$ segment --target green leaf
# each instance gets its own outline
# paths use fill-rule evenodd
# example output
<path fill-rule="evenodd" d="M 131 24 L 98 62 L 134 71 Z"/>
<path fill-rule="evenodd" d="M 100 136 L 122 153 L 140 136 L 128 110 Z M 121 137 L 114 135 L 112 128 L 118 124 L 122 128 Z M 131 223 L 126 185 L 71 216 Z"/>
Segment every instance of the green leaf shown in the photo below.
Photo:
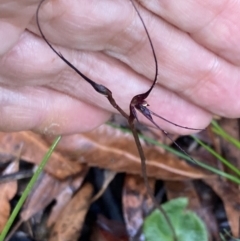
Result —
<path fill-rule="evenodd" d="M 208 241 L 208 236 L 205 225 L 201 219 L 192 211 L 186 210 L 188 203 L 188 198 L 178 198 L 170 201 L 162 205 L 163 209 L 165 210 L 171 221 L 174 227 L 177 237 L 177 241 Z M 146 241 L 174 241 L 173 235 L 170 228 L 161 212 L 157 208 L 146 218 L 144 222 L 143 229 Z"/>
<path fill-rule="evenodd" d="M 58 136 L 54 141 L 47 153 L 46 153 L 37 169 L 30 181 L 22 194 L 18 202 L 10 216 L 1 234 L 0 235 L 0 241 L 4 241 L 7 234 L 12 225 L 20 210 L 29 194 L 32 190 L 36 182 L 42 171 L 46 165 L 54 150 L 59 142 L 61 138 L 61 136 Z"/>

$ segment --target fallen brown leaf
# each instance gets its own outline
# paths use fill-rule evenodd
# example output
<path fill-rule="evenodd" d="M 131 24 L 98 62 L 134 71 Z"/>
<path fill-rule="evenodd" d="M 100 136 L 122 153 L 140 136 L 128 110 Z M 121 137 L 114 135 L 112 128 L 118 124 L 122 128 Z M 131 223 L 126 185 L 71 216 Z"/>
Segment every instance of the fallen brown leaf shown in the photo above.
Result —
<path fill-rule="evenodd" d="M 26 132 L 6 133 L 0 132 L 0 149 L 1 155 L 6 156 L 10 153 L 11 155 L 15 148 L 22 144 L 22 153 L 21 158 L 27 161 L 35 164 L 39 164 L 44 156 L 48 152 L 49 146 L 41 137 L 41 136 L 32 132 Z M 82 172 L 83 166 L 77 162 L 71 161 L 67 158 L 63 157 L 61 154 L 54 152 L 46 166 L 45 170 L 52 175 L 60 179 L 63 179 L 67 177 Z"/>
<path fill-rule="evenodd" d="M 53 225 L 57 220 L 62 211 L 70 200 L 76 191 L 82 184 L 88 171 L 88 168 L 86 168 L 81 174 L 81 175 L 76 176 L 73 180 L 72 178 L 67 180 L 68 184 L 62 191 L 57 194 L 55 198 L 56 202 L 56 203 L 53 208 L 52 207 L 51 213 L 48 219 L 47 226 L 49 227 Z"/>
<path fill-rule="evenodd" d="M 21 213 L 21 217 L 22 221 L 26 221 L 27 220 L 31 217 L 38 212 L 43 210 L 46 206 L 54 200 L 57 193 L 61 191 L 67 184 L 67 182 L 61 182 L 57 179 L 45 172 L 42 172 L 33 190 L 28 197 L 23 207 L 23 209 Z"/>
<path fill-rule="evenodd" d="M 116 175 L 116 172 L 113 172 L 108 170 L 104 170 L 104 179 L 103 184 L 101 188 L 95 196 L 91 199 L 91 203 L 92 203 L 99 199 L 104 193 L 108 187 L 109 185 Z"/>
<path fill-rule="evenodd" d="M 0 184 L 0 231 L 2 231 L 9 217 L 11 208 L 10 205 L 9 201 L 14 197 L 17 191 L 17 181 L 10 181 L 10 182 L 2 184 Z M 15 162 L 10 163 L 6 169 L 4 170 L 3 175 L 4 175 L 16 172 L 19 170 L 19 162 L 17 161 L 13 161 Z"/>
<path fill-rule="evenodd" d="M 214 179 L 207 179 L 203 181 L 208 184 L 217 194 L 222 200 L 224 204 L 225 209 L 231 229 L 233 236 L 237 238 L 239 237 L 239 230 L 240 204 L 240 194 L 238 189 L 224 181 L 218 178 Z"/>
<path fill-rule="evenodd" d="M 77 192 L 73 198 L 64 209 L 53 228 L 53 229 L 50 236 L 49 241 L 58 241 L 62 240 L 67 241 L 73 241 L 78 240 L 79 237 L 81 233 L 82 226 L 84 222 L 86 213 L 87 213 L 89 207 L 92 194 L 93 190 L 93 188 L 91 184 L 87 183 Z"/>
<path fill-rule="evenodd" d="M 40 177 L 37 182 L 33 190 L 28 197 L 23 207 L 23 209 L 21 213 L 21 217 L 22 221 L 26 221 L 27 220 L 35 214 L 40 211 L 41 211 L 54 200 L 64 191 L 62 190 L 68 189 L 72 182 L 72 179 L 67 179 L 63 181 L 61 181 L 57 179 L 49 174 L 45 172 L 42 172 Z M 79 174 L 80 179 L 80 183 L 78 182 L 80 184 L 85 176 L 85 172 L 82 178 Z M 72 192 L 74 191 L 71 188 Z"/>
<path fill-rule="evenodd" d="M 141 232 L 139 232 L 145 218 L 149 213 L 154 206 L 152 200 L 149 196 L 143 180 L 140 176 L 134 175 L 126 175 L 124 184 L 122 197 L 123 203 L 123 210 L 126 227 L 128 234 L 130 238 L 135 238 L 136 241 L 136 235 L 141 235 Z M 149 179 L 149 184 L 152 190 L 154 189 L 155 181 L 154 179 Z"/>
<path fill-rule="evenodd" d="M 201 206 L 200 202 L 199 197 L 195 189 L 192 181 L 166 181 L 165 183 L 166 193 L 167 191 L 167 196 L 169 200 L 174 199 L 180 197 L 186 197 L 189 199 L 189 203 L 188 208 L 194 211 L 198 211 Z"/>
<path fill-rule="evenodd" d="M 226 159 L 232 163 L 236 168 L 240 169 L 240 157 L 239 159 L 240 154 L 240 150 L 233 145 L 228 141 L 224 140 L 226 139 L 221 138 L 221 145 L 222 153 Z M 219 123 L 224 130 L 232 137 L 236 139 L 238 139 L 239 138 L 238 121 L 237 119 L 233 119 L 233 120 L 224 118 Z M 228 173 L 232 173 L 231 170 L 228 170 Z"/>
<path fill-rule="evenodd" d="M 115 220 L 110 220 L 105 217 L 101 215 L 99 215 L 97 221 L 97 225 L 94 227 L 91 238 L 91 241 L 127 241 L 129 240 L 128 236 L 126 232 L 125 225 L 122 223 Z"/>
<path fill-rule="evenodd" d="M 107 125 L 102 125 L 94 131 L 87 133 L 63 137 L 57 148 L 58 150 L 75 158 L 80 162 L 86 163 L 90 166 L 95 166 L 112 170 L 118 172 L 125 172 L 135 174 L 141 174 L 141 163 L 132 135 L 113 128 Z M 143 141 L 142 141 L 147 161 L 147 172 L 149 177 L 153 177 L 158 179 L 171 180 L 184 180 L 190 178 L 209 178 L 211 175 L 200 169 L 192 167 L 184 161 L 180 160 L 172 154 L 167 153 L 163 154 L 154 147 L 145 145 Z"/>

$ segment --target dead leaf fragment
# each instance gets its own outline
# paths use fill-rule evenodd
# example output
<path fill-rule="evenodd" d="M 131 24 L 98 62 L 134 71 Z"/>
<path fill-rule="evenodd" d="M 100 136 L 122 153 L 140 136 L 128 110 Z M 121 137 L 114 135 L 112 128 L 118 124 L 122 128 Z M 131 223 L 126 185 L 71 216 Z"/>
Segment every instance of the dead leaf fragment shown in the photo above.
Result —
<path fill-rule="evenodd" d="M 0 184 L 0 231 L 2 231 L 9 217 L 11 208 L 10 205 L 9 201 L 14 197 L 17 191 L 17 181 L 11 181 L 11 182 Z M 10 174 L 18 171 L 19 169 L 19 162 L 17 161 L 15 161 L 8 165 L 8 167 L 4 170 L 3 175 Z"/>
<path fill-rule="evenodd" d="M 21 213 L 21 219 L 24 221 L 28 220 L 29 218 L 38 212 L 43 210 L 49 203 L 53 201 L 59 190 L 63 189 L 67 184 L 66 182 L 61 182 L 50 175 L 44 172 L 43 172 L 37 182 L 33 190 L 28 197 L 23 207 L 23 211 Z"/>
<path fill-rule="evenodd" d="M 62 211 L 71 199 L 73 195 L 76 191 L 82 184 L 88 171 L 88 168 L 86 168 L 81 174 L 81 175 L 76 176 L 73 180 L 71 179 L 68 180 L 68 185 L 60 192 L 56 195 L 55 200 L 56 198 L 56 203 L 53 208 L 52 207 L 51 213 L 48 219 L 47 226 L 49 227 L 53 225 L 57 220 Z"/>
<path fill-rule="evenodd" d="M 72 181 L 73 180 L 69 179 L 62 181 L 57 179 L 49 174 L 45 172 L 43 172 L 37 182 L 33 190 L 28 197 L 23 207 L 23 211 L 21 213 L 21 217 L 22 221 L 26 221 L 27 220 L 35 214 L 40 211 L 41 211 L 55 199 L 62 191 L 70 186 Z M 82 178 L 81 181 L 83 181 Z"/>
<path fill-rule="evenodd" d="M 200 207 L 200 201 L 197 193 L 192 182 L 193 181 L 166 181 L 165 184 L 165 186 L 167 194 L 169 200 L 174 199 L 180 197 L 186 197 L 189 199 L 189 203 L 188 208 L 194 211 L 197 211 Z"/>
<path fill-rule="evenodd" d="M 109 185 L 116 175 L 116 172 L 113 172 L 108 170 L 104 170 L 104 179 L 103 184 L 101 188 L 95 196 L 91 199 L 91 203 L 92 203 L 99 199 L 104 193 L 108 187 Z"/>
<path fill-rule="evenodd" d="M 68 154 L 77 159 L 79 162 L 86 163 L 90 166 L 96 166 L 98 167 L 112 170 L 116 172 L 125 172 L 133 174 L 141 174 L 141 163 L 135 143 L 131 134 L 129 133 L 124 133 L 107 125 L 102 125 L 94 131 L 87 133 L 63 137 L 57 148 L 60 151 Z M 142 143 L 147 161 L 147 172 L 149 177 L 152 177 L 165 180 L 184 180 L 190 178 L 203 178 L 211 176 L 208 173 L 201 169 L 195 168 L 191 166 L 184 161 L 180 160 L 174 155 L 167 153 L 163 154 L 154 147 L 145 145 L 142 140 Z"/>
<path fill-rule="evenodd" d="M 0 132 L 0 151 L 2 155 L 12 153 L 13 149 L 21 144 L 22 146 L 21 158 L 27 161 L 38 165 L 41 161 L 44 156 L 47 152 L 50 146 L 43 140 L 41 136 L 29 131 L 24 132 L 6 133 Z M 53 152 L 53 153 L 46 166 L 45 170 L 52 175 L 60 179 L 63 179 L 67 177 L 81 172 L 83 168 L 81 164 L 71 161 L 67 158 L 63 157 L 60 153 Z"/>
<path fill-rule="evenodd" d="M 239 169 L 240 167 L 240 157 L 239 159 L 240 154 L 240 150 L 235 146 L 228 141 L 223 138 L 221 138 L 221 147 L 223 156 L 229 161 L 237 168 Z M 220 122 L 221 127 L 232 137 L 238 140 L 239 136 L 238 124 L 238 120 L 236 119 L 229 119 L 223 118 Z M 233 172 L 230 170 L 227 172 L 231 174 Z"/>
<path fill-rule="evenodd" d="M 237 238 L 239 237 L 239 227 L 240 207 L 240 195 L 239 190 L 232 185 L 230 185 L 226 182 L 218 178 L 210 180 L 204 180 L 204 182 L 208 184 L 217 194 L 222 200 L 223 201 L 226 212 L 233 236 Z"/>
<path fill-rule="evenodd" d="M 133 238 L 137 235 L 141 234 L 139 231 L 143 223 L 144 219 L 149 213 L 154 206 L 152 200 L 149 196 L 144 182 L 140 176 L 134 175 L 126 175 L 125 180 L 122 199 L 123 201 L 123 209 L 125 222 L 129 237 Z M 148 180 L 150 186 L 152 190 L 154 189 L 155 181 L 153 178 Z"/>
<path fill-rule="evenodd" d="M 126 230 L 125 225 L 121 222 L 114 220 L 110 220 L 105 217 L 101 215 L 98 215 L 97 224 L 94 228 L 93 231 L 91 238 L 91 241 L 128 241 L 129 239 Z"/>
<path fill-rule="evenodd" d="M 77 192 L 73 198 L 68 204 L 63 211 L 60 216 L 57 223 L 55 224 L 51 233 L 49 241 L 73 241 L 78 240 L 79 237 L 81 233 L 82 226 L 84 222 L 86 213 L 87 213 L 90 203 L 91 197 L 93 192 L 93 188 L 91 184 L 87 183 Z"/>

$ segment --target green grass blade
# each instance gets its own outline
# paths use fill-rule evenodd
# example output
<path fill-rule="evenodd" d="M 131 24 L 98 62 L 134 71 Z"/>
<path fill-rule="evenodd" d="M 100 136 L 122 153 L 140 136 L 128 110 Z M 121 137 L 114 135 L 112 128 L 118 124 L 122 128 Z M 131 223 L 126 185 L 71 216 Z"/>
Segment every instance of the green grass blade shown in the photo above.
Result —
<path fill-rule="evenodd" d="M 145 136 L 141 135 L 139 135 L 140 138 L 152 144 L 162 147 L 166 150 L 179 157 L 189 161 L 207 170 L 211 171 L 211 172 L 226 178 L 238 184 L 240 184 L 240 179 L 234 176 L 217 169 L 199 161 L 195 159 L 194 160 L 194 161 L 188 156 L 179 151 L 176 150 L 169 146 L 159 143 L 159 142 Z"/>
<path fill-rule="evenodd" d="M 231 136 L 222 129 L 214 119 L 211 123 L 212 125 L 212 131 L 216 134 L 222 137 L 226 140 L 233 144 L 235 146 L 239 149 L 240 149 L 240 142 L 236 139 Z"/>
<path fill-rule="evenodd" d="M 19 212 L 25 201 L 32 189 L 42 171 L 50 157 L 55 148 L 59 142 L 61 138 L 61 136 L 60 136 L 56 138 L 41 162 L 33 176 L 27 186 L 17 204 L 10 216 L 0 236 L 0 241 L 4 241 L 5 238 L 15 219 Z"/>
<path fill-rule="evenodd" d="M 151 138 L 149 138 L 143 135 L 139 134 L 140 139 L 142 139 L 150 143 L 163 148 L 173 154 L 181 158 L 189 161 L 213 173 L 221 176 L 235 183 L 240 184 L 240 179 L 230 174 L 224 172 L 208 165 L 201 162 L 195 159 L 194 160 L 194 161 L 188 156 L 179 151 L 178 151 L 171 147 L 167 145 L 161 143 Z M 118 129 L 125 133 L 131 133 L 128 129 L 124 128 L 122 128 L 111 123 L 109 123 L 107 124 L 116 129 Z"/>
<path fill-rule="evenodd" d="M 200 140 L 196 137 L 192 135 L 192 138 L 196 141 L 202 146 L 209 152 L 213 155 L 220 161 L 230 169 L 238 175 L 240 176 L 240 170 L 237 168 L 224 158 L 215 151 L 212 148 L 205 144 Z"/>

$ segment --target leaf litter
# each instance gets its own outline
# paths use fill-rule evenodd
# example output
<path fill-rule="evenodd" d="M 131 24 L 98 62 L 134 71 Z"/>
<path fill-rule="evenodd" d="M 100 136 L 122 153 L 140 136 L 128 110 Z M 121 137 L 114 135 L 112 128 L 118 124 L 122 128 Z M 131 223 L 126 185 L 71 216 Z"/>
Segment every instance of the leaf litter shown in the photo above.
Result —
<path fill-rule="evenodd" d="M 68 136 L 63 139 L 49 164 L 44 171 L 40 180 L 25 204 L 20 215 L 20 221 L 25 222 L 38 213 L 46 212 L 48 206 L 53 205 L 48 215 L 46 225 L 48 240 L 81 240 L 84 230 L 84 221 L 91 211 L 90 207 L 99 201 L 91 204 L 92 198 L 99 192 L 103 195 L 113 176 L 103 184 L 104 189 L 93 192 L 92 184 L 81 187 L 84 180 L 89 180 L 88 174 L 92 167 L 102 168 L 120 173 L 127 173 L 123 182 L 119 187 L 119 192 L 122 197 L 122 219 L 117 225 L 123 226 L 125 231 L 114 239 L 108 237 L 113 236 L 111 229 L 105 225 L 99 225 L 99 215 L 107 219 L 106 215 L 97 212 L 90 236 L 105 240 L 127 240 L 126 235 L 134 240 L 143 238 L 142 225 L 145 219 L 151 212 L 154 206 L 148 196 L 141 177 L 140 164 L 131 136 L 107 125 L 104 125 L 89 133 Z M 190 164 L 143 142 L 144 148 L 146 152 L 149 181 L 153 188 L 160 179 L 162 183 L 161 190 L 165 190 L 166 196 L 164 200 L 171 200 L 178 197 L 187 197 L 189 201 L 188 208 L 198 214 L 208 227 L 209 240 L 219 240 L 219 234 L 225 229 L 231 231 L 233 236 L 237 238 L 239 234 L 240 199 L 238 190 L 235 184 L 228 182 L 222 178 L 216 177 L 201 169 L 194 167 Z M 41 156 L 49 144 L 45 137 L 29 132 L 18 133 L 0 133 L 1 143 L 0 147 L 1 155 L 11 157 L 8 161 L 3 158 L 3 168 L 2 175 L 12 172 L 17 172 L 17 151 L 21 145 L 21 160 L 37 165 Z M 1 211 L 0 222 L 3 226 L 10 214 L 10 202 L 18 193 L 17 186 L 22 180 L 5 183 L 0 185 L 1 205 L 4 211 Z M 220 216 L 225 218 L 225 227 L 214 214 L 216 196 L 221 201 L 224 207 Z M 200 160 L 204 159 L 205 163 L 214 163 L 213 159 L 202 151 L 197 154 L 201 148 L 192 154 Z M 209 193 L 206 188 L 199 189 L 199 179 L 203 180 L 212 191 Z M 53 172 L 58 159 L 60 160 L 56 176 Z M 227 126 L 232 126 L 236 130 L 236 123 L 231 120 Z M 205 141 L 211 144 L 212 140 L 204 134 Z M 236 154 L 227 152 L 233 156 L 236 162 Z M 77 166 L 77 172 L 73 169 Z M 118 191 L 114 187 L 114 192 Z M 63 167 L 67 167 L 67 171 Z"/>
<path fill-rule="evenodd" d="M 10 181 L 10 182 L 2 184 L 0 184 L 0 232 L 2 231 L 8 219 L 10 214 L 11 208 L 10 202 L 16 194 L 17 192 L 17 181 Z M 9 164 L 6 168 L 2 173 L 3 176 L 7 174 L 9 174 L 18 171 L 19 167 L 19 161 L 17 160 Z"/>
<path fill-rule="evenodd" d="M 103 125 L 93 131 L 87 133 L 79 134 L 63 137 L 57 148 L 60 151 L 73 157 L 75 161 L 97 167 L 109 169 L 118 172 L 124 172 L 141 175 L 141 162 L 136 148 L 135 147 L 135 143 L 130 133 L 124 133 L 120 130 L 111 127 L 107 125 Z M 166 180 L 179 180 L 189 178 L 197 179 L 211 176 L 213 175 L 196 167 L 190 166 L 185 162 L 180 160 L 172 154 L 167 152 L 163 153 L 153 146 L 148 146 L 142 141 L 147 161 L 147 172 L 148 176 Z"/>

